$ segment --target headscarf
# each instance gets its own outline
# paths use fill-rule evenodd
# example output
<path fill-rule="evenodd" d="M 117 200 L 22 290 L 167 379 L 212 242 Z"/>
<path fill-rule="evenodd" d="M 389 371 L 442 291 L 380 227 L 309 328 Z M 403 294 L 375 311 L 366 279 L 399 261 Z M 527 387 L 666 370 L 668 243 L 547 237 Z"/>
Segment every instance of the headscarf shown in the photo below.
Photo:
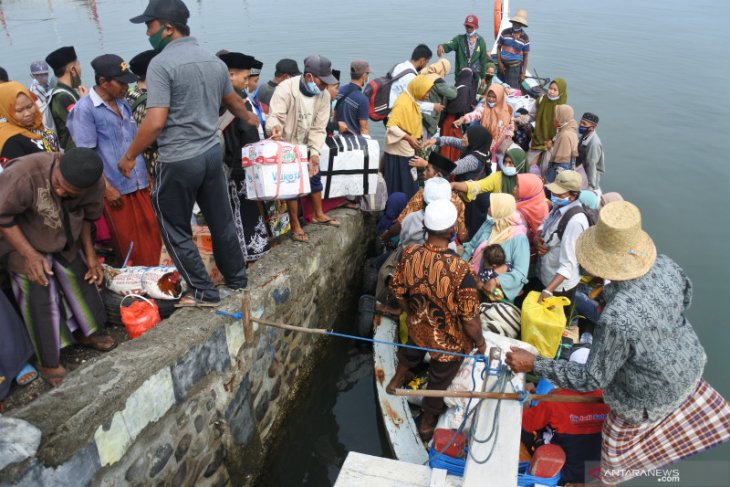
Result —
<path fill-rule="evenodd" d="M 466 133 L 468 140 L 468 145 L 464 151 L 463 157 L 470 154 L 476 157 L 483 165 L 491 156 L 490 148 L 492 143 L 492 138 L 486 128 L 481 125 L 473 125 L 468 127 Z"/>
<path fill-rule="evenodd" d="M 388 230 L 396 221 L 398 217 L 405 207 L 408 201 L 408 197 L 403 192 L 393 192 L 388 198 L 386 203 L 384 215 L 381 217 L 376 226 L 377 233 L 381 234 Z"/>
<path fill-rule="evenodd" d="M 600 201 L 598 195 L 594 192 L 590 190 L 582 190 L 580 193 L 579 199 L 585 208 L 592 210 L 599 210 Z"/>
<path fill-rule="evenodd" d="M 558 99 L 553 101 L 548 99 L 547 95 L 542 96 L 537 103 L 537 112 L 535 122 L 535 127 L 532 140 L 531 149 L 540 150 L 545 150 L 545 144 L 555 136 L 556 130 L 553 125 L 553 121 L 555 117 L 555 107 L 567 103 L 567 82 L 562 78 L 556 78 L 550 83 L 555 83 L 558 87 L 560 93 Z"/>
<path fill-rule="evenodd" d="M 555 118 L 560 126 L 554 141 L 552 151 L 552 162 L 564 163 L 571 162 L 578 154 L 577 122 L 574 119 L 574 109 L 570 106 L 566 104 L 555 107 Z"/>
<path fill-rule="evenodd" d="M 421 72 L 421 74 L 426 75 L 430 75 L 434 74 L 441 78 L 445 78 L 449 73 L 451 69 L 451 65 L 447 58 L 440 58 L 439 60 L 425 68 Z"/>
<path fill-rule="evenodd" d="M 529 172 L 529 167 L 527 155 L 524 150 L 515 144 L 512 144 L 505 154 L 505 157 L 509 156 L 518 174 L 523 174 Z M 504 169 L 503 160 L 498 161 L 501 172 L 502 170 L 501 183 L 501 192 L 508 194 L 513 195 L 514 188 L 517 184 L 517 175 L 511 176 L 506 176 L 504 173 Z"/>
<path fill-rule="evenodd" d="M 517 176 L 518 182 L 517 208 L 526 224 L 531 242 L 538 233 L 538 229 L 540 225 L 549 212 L 549 210 L 544 192 L 544 184 L 541 177 L 534 174 L 526 173 Z"/>
<path fill-rule="evenodd" d="M 514 235 L 516 226 L 521 225 L 519 217 L 515 215 L 517 210 L 515 198 L 511 194 L 497 193 L 490 194 L 490 203 L 491 215 L 494 221 L 488 241 L 488 245 L 503 243 L 511 239 Z"/>
<path fill-rule="evenodd" d="M 433 80 L 423 75 L 419 75 L 410 81 L 405 92 L 398 96 L 392 108 L 387 125 L 388 127 L 395 126 L 400 128 L 410 135 L 416 138 L 421 138 L 423 128 L 420 108 L 417 102 L 424 99 L 433 85 Z"/>
<path fill-rule="evenodd" d="M 610 193 L 605 193 L 601 196 L 600 201 L 600 207 L 602 207 L 611 202 L 616 201 L 623 201 L 623 198 L 619 193 L 615 192 L 608 192 Z"/>
<path fill-rule="evenodd" d="M 14 81 L 3 83 L 0 84 L 0 153 L 10 138 L 20 134 L 28 138 L 37 140 L 42 138 L 43 125 L 41 112 L 36 108 L 35 119 L 31 130 L 21 126 L 15 118 L 15 110 L 18 94 L 24 94 L 33 102 L 34 99 L 30 92 L 21 84 Z"/>
<path fill-rule="evenodd" d="M 499 84 L 495 83 L 489 86 L 488 91 L 492 91 L 495 95 L 497 100 L 494 108 L 490 108 L 485 104 L 481 120 L 481 125 L 485 127 L 490 133 L 494 140 L 498 137 L 502 129 L 510 125 L 512 120 L 512 109 L 507 103 L 505 89 Z M 498 126 L 500 121 L 502 122 L 502 127 Z"/>

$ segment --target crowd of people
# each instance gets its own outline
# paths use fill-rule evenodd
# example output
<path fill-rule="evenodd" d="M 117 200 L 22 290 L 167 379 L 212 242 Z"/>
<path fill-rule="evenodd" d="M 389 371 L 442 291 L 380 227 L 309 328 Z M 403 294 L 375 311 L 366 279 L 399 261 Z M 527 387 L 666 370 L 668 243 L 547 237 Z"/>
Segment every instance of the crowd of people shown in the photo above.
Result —
<path fill-rule="evenodd" d="M 410 58 L 390 70 L 381 168 L 389 199 L 377 230 L 386 250 L 378 256 L 380 313 L 407 316 L 409 343 L 445 352 L 431 355 L 429 389 L 446 389 L 462 363 L 453 353 L 486 352 L 479 317 L 480 303 L 519 304 L 529 289 L 540 291 L 540 299 L 564 295 L 592 320 L 582 337 L 593 346 L 584 363 L 546 359 L 515 350 L 507 359 L 514 371 L 531 371 L 574 391 L 603 391 L 610 413 L 603 428 L 604 463 L 622 464 L 628 454 L 606 451 L 607 431 L 619 443 L 638 427 L 646 439 L 678 421 L 677 412 L 703 408 L 716 419 L 711 440 L 691 439 L 688 428 L 708 427 L 701 419 L 674 427 L 687 434 L 677 440 L 684 453 L 697 451 L 729 438 L 728 406 L 701 378 L 706 355 L 683 313 L 691 301 L 691 282 L 667 256 L 658 256 L 650 238 L 642 231 L 639 210 L 615 193 L 603 193 L 604 152 L 597 130 L 600 118 L 589 110 L 576 120 L 564 79 L 558 77 L 541 87 L 526 83 L 529 50 L 527 11 L 520 10 L 498 37 L 496 57 L 490 55 L 476 15 L 466 16 L 463 33 L 436 47 L 437 61 L 428 45 L 418 44 Z M 223 49 L 213 56 L 190 35 L 188 7 L 180 0 L 151 0 L 145 11 L 130 22 L 145 25 L 152 48 L 127 61 L 112 53 L 93 58 L 94 87 L 82 86 L 82 66 L 72 46 L 63 47 L 30 64 L 30 87 L 12 79 L 0 68 L 0 253 L 9 295 L 0 293 L 0 400 L 6 395 L 13 379 L 25 385 L 39 374 L 28 362 L 35 355 L 43 379 L 57 387 L 67 373 L 60 359 L 60 349 L 73 342 L 107 352 L 117 344 L 101 331 L 106 320 L 98 289 L 103 277 L 94 242 L 109 238 L 117 264 L 158 265 L 163 244 L 189 289 L 176 306 L 215 307 L 221 302 L 221 288 L 214 286 L 192 239 L 191 218 L 197 203 L 210 230 L 215 261 L 229 290 L 247 287 L 247 266 L 270 251 L 274 233 L 267 223 L 275 213 L 288 212 L 292 241 L 308 243 L 299 199 L 264 204 L 248 198 L 240 154 L 243 146 L 268 138 L 307 146 L 310 186 L 308 221 L 335 228 L 341 223 L 327 215 L 318 158 L 328 136 L 371 137 L 371 100 L 365 93 L 372 71 L 367 60 L 352 61 L 347 84 L 324 55 L 307 56 L 300 71 L 297 60 L 280 59 L 270 82 L 259 82 L 263 63 L 252 55 Z M 425 398 L 419 430 L 424 438 L 431 436 L 444 401 Z M 400 350 L 398 368 L 388 390 L 401 386 L 409 369 L 423 360 L 423 353 Z M 645 440 L 630 445 L 631 461 L 641 461 Z M 509 103 L 527 93 L 536 99 L 530 108 Z M 449 52 L 455 52 L 454 83 L 449 80 Z M 570 307 L 565 319 L 572 321 L 576 312 Z M 654 463 L 673 458 L 674 450 Z M 698 406 L 698 395 L 709 400 Z"/>

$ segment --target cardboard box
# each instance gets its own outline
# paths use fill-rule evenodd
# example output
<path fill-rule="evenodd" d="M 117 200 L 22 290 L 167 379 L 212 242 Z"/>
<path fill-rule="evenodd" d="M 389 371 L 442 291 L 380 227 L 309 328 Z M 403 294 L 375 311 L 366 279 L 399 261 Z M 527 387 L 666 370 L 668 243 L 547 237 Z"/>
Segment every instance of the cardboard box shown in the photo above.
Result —
<path fill-rule="evenodd" d="M 196 246 L 199 250 L 211 253 L 213 252 L 211 235 L 208 227 L 206 226 L 192 225 L 193 235 L 193 240 Z"/>
<path fill-rule="evenodd" d="M 380 148 L 377 141 L 360 136 L 347 136 L 337 135 L 333 137 L 328 137 L 325 144 L 322 148 L 320 158 L 320 168 L 323 187 L 323 198 L 332 198 L 342 196 L 358 196 L 375 194 L 378 183 L 378 170 L 380 158 Z"/>
<path fill-rule="evenodd" d="M 216 285 L 222 283 L 223 279 L 221 274 L 216 265 L 213 253 L 199 250 L 201 258 L 205 267 L 208 272 L 212 282 Z M 160 261 L 160 266 L 173 266 L 175 265 L 164 244 L 162 247 Z"/>

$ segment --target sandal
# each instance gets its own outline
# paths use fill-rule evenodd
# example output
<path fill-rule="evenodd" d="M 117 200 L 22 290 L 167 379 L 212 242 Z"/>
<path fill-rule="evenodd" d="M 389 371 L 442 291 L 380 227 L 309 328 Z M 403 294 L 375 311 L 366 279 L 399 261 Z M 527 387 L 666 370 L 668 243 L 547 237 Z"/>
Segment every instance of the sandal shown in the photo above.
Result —
<path fill-rule="evenodd" d="M 66 369 L 60 365 L 55 368 L 50 368 L 40 367 L 40 375 L 44 380 L 50 387 L 55 388 L 59 386 L 66 375 Z"/>
<path fill-rule="evenodd" d="M 38 378 L 38 372 L 30 363 L 26 363 L 24 367 L 19 371 L 15 378 L 16 382 L 20 386 L 27 386 Z"/>
<path fill-rule="evenodd" d="M 111 336 L 105 335 L 100 335 L 95 333 L 87 337 L 82 336 L 82 337 L 75 336 L 78 343 L 82 346 L 102 352 L 107 352 L 113 350 L 117 345 L 116 341 Z"/>
<path fill-rule="evenodd" d="M 323 225 L 327 226 L 338 227 L 342 226 L 340 222 L 336 220 L 331 218 L 327 218 L 327 219 L 322 221 L 316 220 L 313 217 L 312 222 L 314 224 Z"/>
<path fill-rule="evenodd" d="M 175 308 L 192 307 L 217 307 L 221 305 L 221 300 L 215 301 L 205 301 L 200 299 L 196 299 L 193 295 L 188 293 L 181 297 L 179 301 L 174 305 Z"/>
<path fill-rule="evenodd" d="M 309 241 L 307 234 L 303 232 L 299 233 L 292 232 L 288 234 L 292 240 L 296 242 L 306 243 L 310 242 Z"/>

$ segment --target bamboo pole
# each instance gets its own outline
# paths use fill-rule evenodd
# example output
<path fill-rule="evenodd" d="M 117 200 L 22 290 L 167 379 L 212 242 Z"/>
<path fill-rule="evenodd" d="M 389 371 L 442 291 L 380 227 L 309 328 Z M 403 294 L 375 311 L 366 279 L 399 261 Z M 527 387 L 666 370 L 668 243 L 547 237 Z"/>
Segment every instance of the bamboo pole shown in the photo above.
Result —
<path fill-rule="evenodd" d="M 258 323 L 264 325 L 282 329 L 295 331 L 313 334 L 317 334 L 324 335 L 330 334 L 330 330 L 321 329 L 315 328 L 309 328 L 279 323 L 263 319 L 255 318 L 251 317 L 250 321 Z"/>
<path fill-rule="evenodd" d="M 483 392 L 475 391 L 453 391 L 396 389 L 394 395 L 399 396 L 434 397 L 443 398 L 448 397 L 482 399 L 492 399 L 521 400 L 520 394 L 516 393 Z M 528 400 L 534 400 L 550 402 L 585 403 L 602 403 L 604 398 L 593 396 L 571 396 L 552 394 L 536 395 L 528 394 Z"/>

